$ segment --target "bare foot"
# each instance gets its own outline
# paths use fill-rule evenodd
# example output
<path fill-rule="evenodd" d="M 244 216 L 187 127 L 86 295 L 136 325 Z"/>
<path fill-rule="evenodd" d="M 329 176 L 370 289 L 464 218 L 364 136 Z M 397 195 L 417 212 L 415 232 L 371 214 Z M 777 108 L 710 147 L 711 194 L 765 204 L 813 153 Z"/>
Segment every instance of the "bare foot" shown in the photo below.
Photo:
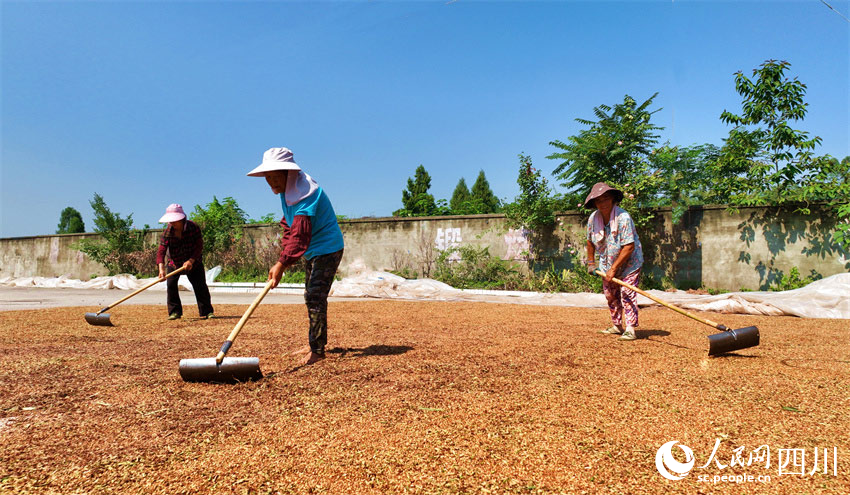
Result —
<path fill-rule="evenodd" d="M 311 352 L 310 346 L 308 345 L 303 346 L 305 347 L 300 348 L 297 350 L 292 352 L 291 355 L 294 356 L 301 354 L 307 354 Z"/>
<path fill-rule="evenodd" d="M 305 365 L 310 365 L 316 362 L 325 358 L 324 354 L 318 354 L 311 351 L 302 361 L 302 365 L 307 366 Z"/>

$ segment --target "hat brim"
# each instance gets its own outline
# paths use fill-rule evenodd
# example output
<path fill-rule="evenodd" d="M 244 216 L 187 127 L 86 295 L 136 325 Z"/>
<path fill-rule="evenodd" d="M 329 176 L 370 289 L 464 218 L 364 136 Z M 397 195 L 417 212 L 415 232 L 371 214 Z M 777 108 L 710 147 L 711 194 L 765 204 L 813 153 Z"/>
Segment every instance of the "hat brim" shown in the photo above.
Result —
<path fill-rule="evenodd" d="M 260 177 L 265 176 L 266 173 L 276 171 L 301 170 L 301 168 L 294 162 L 263 162 L 257 167 L 245 175 L 249 176 Z"/>
<path fill-rule="evenodd" d="M 160 218 L 159 223 L 169 223 L 174 222 L 185 219 L 186 215 L 183 213 L 167 213 Z"/>
<path fill-rule="evenodd" d="M 624 197 L 624 193 L 618 189 L 610 188 L 598 194 L 594 195 L 589 195 L 586 199 L 584 205 L 585 208 L 591 208 L 595 207 L 594 202 L 597 198 L 609 192 L 613 193 L 615 197 L 614 198 L 615 203 L 620 203 Z"/>

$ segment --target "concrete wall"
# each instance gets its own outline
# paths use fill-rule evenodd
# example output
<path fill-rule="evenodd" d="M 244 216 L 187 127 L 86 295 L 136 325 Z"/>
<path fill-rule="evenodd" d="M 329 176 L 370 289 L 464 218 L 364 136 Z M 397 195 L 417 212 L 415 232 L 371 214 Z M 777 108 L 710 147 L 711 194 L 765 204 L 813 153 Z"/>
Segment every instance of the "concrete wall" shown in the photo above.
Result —
<path fill-rule="evenodd" d="M 86 280 L 90 279 L 92 275 L 106 275 L 107 271 L 103 266 L 91 260 L 87 256 L 71 247 L 75 243 L 86 238 L 96 239 L 100 236 L 90 234 L 56 234 L 58 235 L 0 239 L 0 277 L 56 276 L 68 273 L 71 277 Z"/>
<path fill-rule="evenodd" d="M 850 271 L 850 255 L 830 242 L 829 236 L 836 224 L 835 218 L 819 209 L 808 215 L 772 208 L 745 208 L 734 214 L 729 214 L 724 207 L 707 206 L 690 209 L 678 223 L 673 223 L 670 208 L 657 209 L 655 223 L 640 234 L 647 262 L 646 273 L 658 279 L 665 277 L 678 287 L 705 287 L 730 290 L 767 288 L 780 275 L 796 265 L 804 277 L 813 270 L 824 276 Z M 420 218 L 375 218 L 351 220 L 340 223 L 347 243 L 341 269 L 343 274 L 355 265 L 371 269 L 398 270 L 407 267 L 421 274 L 428 274 L 440 250 L 459 245 L 487 246 L 493 256 L 513 260 L 524 266 L 528 245 L 527 233 L 508 229 L 501 214 Z M 69 234 L 20 238 L 0 239 L 0 277 L 47 276 L 69 275 L 73 278 L 88 279 L 93 275 L 105 275 L 106 270 L 72 248 L 72 244 L 83 238 L 97 238 L 92 234 Z M 558 216 L 555 230 L 542 236 L 544 258 L 539 263 L 564 268 L 572 266 L 568 252 L 570 244 L 583 250 L 585 217 L 575 211 Z M 255 238 L 276 235 L 277 226 L 246 226 L 246 234 Z M 160 231 L 152 231 L 148 242 L 154 242 Z"/>
<path fill-rule="evenodd" d="M 65 275 L 82 280 L 88 280 L 93 277 L 107 275 L 107 269 L 72 247 L 83 239 L 98 241 L 101 236 L 90 233 L 84 234 L 59 234 L 42 236 L 9 238 L 0 239 L 0 278 L 40 276 L 51 277 Z M 151 246 L 157 243 L 162 230 L 150 230 L 145 240 L 145 246 Z"/>

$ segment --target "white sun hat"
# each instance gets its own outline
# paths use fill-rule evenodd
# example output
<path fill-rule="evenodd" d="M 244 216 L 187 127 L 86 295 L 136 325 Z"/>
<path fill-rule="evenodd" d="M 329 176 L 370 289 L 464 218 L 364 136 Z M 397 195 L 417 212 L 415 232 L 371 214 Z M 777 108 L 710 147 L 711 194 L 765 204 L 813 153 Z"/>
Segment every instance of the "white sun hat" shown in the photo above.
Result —
<path fill-rule="evenodd" d="M 276 171 L 302 170 L 294 161 L 294 156 L 291 150 L 284 147 L 278 148 L 271 148 L 264 153 L 262 163 L 257 167 L 250 171 L 246 176 L 253 176 L 257 177 L 264 176 L 267 172 Z"/>
<path fill-rule="evenodd" d="M 160 219 L 158 223 L 167 223 L 174 222 L 187 218 L 182 207 L 180 204 L 172 204 L 167 207 L 166 212 Z"/>

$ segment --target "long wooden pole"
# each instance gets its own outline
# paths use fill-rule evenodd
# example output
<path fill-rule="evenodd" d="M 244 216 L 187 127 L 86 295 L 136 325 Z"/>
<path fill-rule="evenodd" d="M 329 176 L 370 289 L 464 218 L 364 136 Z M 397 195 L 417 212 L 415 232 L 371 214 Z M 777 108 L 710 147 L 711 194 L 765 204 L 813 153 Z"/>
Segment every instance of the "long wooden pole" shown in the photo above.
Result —
<path fill-rule="evenodd" d="M 221 364 L 226 354 L 229 350 L 233 342 L 253 312 L 267 294 L 274 284 L 275 280 L 269 280 L 261 292 L 248 308 L 223 344 L 216 358 L 216 363 Z"/>
<path fill-rule="evenodd" d="M 722 331 L 728 331 L 729 329 L 725 325 L 719 324 L 710 320 L 699 317 L 658 298 L 634 286 L 616 278 L 612 278 L 612 281 L 620 285 L 636 292 L 662 305 L 683 315 Z M 598 268 L 595 273 L 604 277 L 606 274 Z"/>
<path fill-rule="evenodd" d="M 185 267 L 180 267 L 164 276 L 153 281 L 139 289 L 111 304 L 103 308 L 95 314 L 98 315 L 121 303 L 143 291 L 165 280 L 173 275 L 179 274 L 185 270 Z"/>

